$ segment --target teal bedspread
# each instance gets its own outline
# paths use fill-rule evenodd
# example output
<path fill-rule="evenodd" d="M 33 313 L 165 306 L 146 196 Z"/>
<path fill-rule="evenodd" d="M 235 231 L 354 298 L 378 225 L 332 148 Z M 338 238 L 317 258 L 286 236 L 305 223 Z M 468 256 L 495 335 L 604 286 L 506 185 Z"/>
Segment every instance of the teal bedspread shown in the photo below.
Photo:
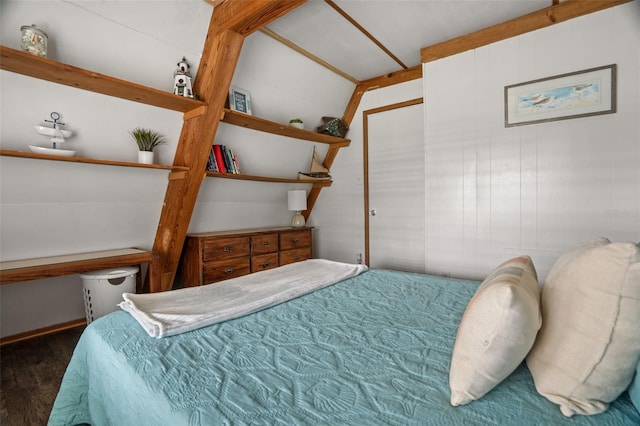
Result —
<path fill-rule="evenodd" d="M 449 405 L 448 372 L 451 354 L 459 320 L 478 283 L 423 275 L 374 269 L 324 289 L 268 309 L 244 317 L 163 339 L 150 338 L 128 313 L 121 311 L 102 317 L 88 326 L 78 344 L 64 378 L 49 421 L 49 425 L 169 425 L 173 426 L 254 425 L 558 425 L 639 425 L 640 419 L 626 392 L 604 414 L 564 418 L 557 407 L 536 393 L 529 370 L 523 364 L 505 381 L 480 400 L 459 408 Z"/>

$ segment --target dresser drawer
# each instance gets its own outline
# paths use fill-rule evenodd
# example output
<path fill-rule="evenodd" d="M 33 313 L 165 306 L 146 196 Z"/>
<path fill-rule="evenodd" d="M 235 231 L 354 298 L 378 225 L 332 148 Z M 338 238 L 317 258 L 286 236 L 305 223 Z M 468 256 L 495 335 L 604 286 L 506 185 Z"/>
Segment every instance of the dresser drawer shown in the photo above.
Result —
<path fill-rule="evenodd" d="M 248 274 L 250 273 L 250 261 L 248 257 L 245 258 L 228 260 L 222 261 L 209 262 L 203 265 L 203 284 L 207 284 Z"/>
<path fill-rule="evenodd" d="M 310 246 L 308 247 L 283 251 L 280 252 L 280 265 L 284 265 L 297 262 L 306 260 L 312 258 L 312 250 Z"/>
<path fill-rule="evenodd" d="M 251 255 L 261 254 L 268 253 L 273 253 L 278 251 L 278 234 L 276 233 L 265 235 L 251 237 Z"/>
<path fill-rule="evenodd" d="M 219 281 L 269 269 L 282 265 L 301 261 L 312 258 L 312 228 L 273 227 L 231 231 L 221 231 L 191 234 L 187 236 L 176 279 L 181 287 L 189 287 L 214 283 Z"/>
<path fill-rule="evenodd" d="M 307 229 L 308 230 L 304 230 L 289 232 L 284 232 L 280 234 L 280 250 L 288 250 L 298 248 L 307 247 L 311 247 L 311 231 Z"/>
<path fill-rule="evenodd" d="M 274 268 L 279 266 L 278 257 L 278 253 L 278 252 L 261 255 L 251 257 L 251 272 L 257 272 Z"/>
<path fill-rule="evenodd" d="M 207 262 L 211 260 L 216 260 L 229 259 L 239 257 L 250 256 L 250 237 L 246 236 L 241 236 L 239 237 L 215 238 L 204 239 L 203 244 L 203 262 Z"/>

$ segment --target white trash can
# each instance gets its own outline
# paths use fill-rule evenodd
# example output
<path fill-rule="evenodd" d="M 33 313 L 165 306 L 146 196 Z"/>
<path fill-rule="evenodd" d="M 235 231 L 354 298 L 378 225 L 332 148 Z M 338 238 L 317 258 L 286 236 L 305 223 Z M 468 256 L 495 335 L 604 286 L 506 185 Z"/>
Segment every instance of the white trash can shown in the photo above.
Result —
<path fill-rule="evenodd" d="M 136 289 L 136 276 L 139 269 L 136 265 L 112 270 L 103 270 L 79 274 L 83 282 L 83 288 L 85 311 L 87 324 L 102 316 L 119 309 L 117 305 L 122 301 L 122 293 L 135 293 Z"/>

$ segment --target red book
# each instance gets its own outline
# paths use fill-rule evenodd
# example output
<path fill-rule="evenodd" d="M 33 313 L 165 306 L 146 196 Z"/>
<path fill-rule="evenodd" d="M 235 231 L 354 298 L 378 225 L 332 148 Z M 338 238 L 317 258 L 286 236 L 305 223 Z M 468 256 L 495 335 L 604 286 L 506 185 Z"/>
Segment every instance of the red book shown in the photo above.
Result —
<path fill-rule="evenodd" d="M 226 173 L 226 170 L 222 152 L 221 150 L 221 146 L 218 144 L 214 144 L 213 146 L 217 164 L 219 169 L 219 172 L 224 173 Z"/>

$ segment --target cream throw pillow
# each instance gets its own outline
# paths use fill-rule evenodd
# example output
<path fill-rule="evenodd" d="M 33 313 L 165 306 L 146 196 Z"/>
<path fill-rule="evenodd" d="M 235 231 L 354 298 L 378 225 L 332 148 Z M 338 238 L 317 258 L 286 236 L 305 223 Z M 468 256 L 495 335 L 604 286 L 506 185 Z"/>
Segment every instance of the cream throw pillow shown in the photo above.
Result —
<path fill-rule="evenodd" d="M 503 263 L 484 280 L 468 304 L 460 323 L 453 349 L 449 379 L 451 394 L 451 402 L 453 406 L 463 405 L 482 397 L 513 372 L 524 359 L 533 344 L 541 323 L 539 303 L 540 293 L 535 268 L 529 256 L 522 256 Z"/>
<path fill-rule="evenodd" d="M 575 414 L 596 414 L 606 410 L 610 402 L 616 399 L 630 384 L 640 356 L 640 249 L 633 243 L 610 243 L 605 238 L 588 242 L 561 256 L 550 272 L 542 290 L 541 301 L 543 324 L 535 344 L 527 358 L 527 363 L 539 393 L 560 406 L 561 412 L 569 417 Z"/>

